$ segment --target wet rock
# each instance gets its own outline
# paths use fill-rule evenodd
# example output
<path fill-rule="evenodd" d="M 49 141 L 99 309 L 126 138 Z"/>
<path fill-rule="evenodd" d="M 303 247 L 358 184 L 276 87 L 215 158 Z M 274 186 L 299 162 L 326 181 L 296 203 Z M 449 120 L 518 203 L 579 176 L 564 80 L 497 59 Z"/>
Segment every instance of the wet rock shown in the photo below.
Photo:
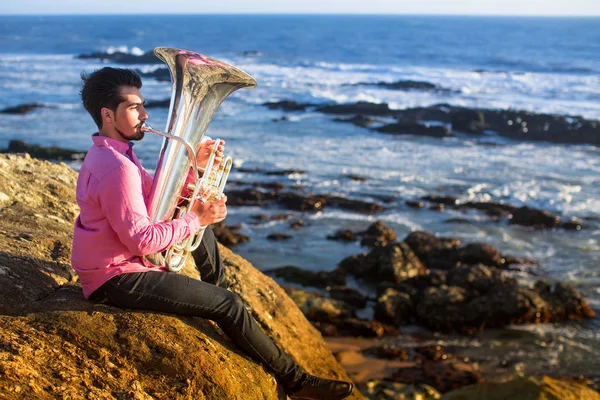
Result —
<path fill-rule="evenodd" d="M 280 205 L 287 208 L 292 210 L 303 211 L 317 211 L 322 210 L 327 202 L 326 198 L 323 196 L 313 195 L 307 196 L 295 193 L 284 193 L 279 195 L 277 200 Z"/>
<path fill-rule="evenodd" d="M 388 124 L 376 129 L 379 133 L 402 134 L 406 134 L 428 136 L 441 138 L 451 136 L 452 132 L 444 126 L 423 124 L 412 122 L 397 122 L 399 123 Z"/>
<path fill-rule="evenodd" d="M 74 160 L 81 159 L 85 156 L 85 152 L 78 151 L 60 148 L 58 147 L 44 147 L 37 145 L 31 145 L 19 140 L 11 140 L 9 143 L 9 147 L 0 151 L 0 153 L 26 153 L 35 158 L 45 160 Z"/>
<path fill-rule="evenodd" d="M 410 207 L 413 208 L 422 208 L 424 207 L 424 203 L 420 201 L 406 201 L 405 204 Z"/>
<path fill-rule="evenodd" d="M 305 111 L 305 109 L 312 106 L 311 104 L 300 104 L 295 101 L 291 100 L 285 100 L 277 102 L 269 102 L 262 104 L 270 109 L 278 109 L 286 111 Z"/>
<path fill-rule="evenodd" d="M 398 330 L 394 328 L 376 321 L 371 321 L 354 318 L 335 318 L 327 321 L 321 321 L 314 324 L 317 329 L 325 336 L 347 336 L 354 337 L 375 338 L 389 335 L 398 334 Z"/>
<path fill-rule="evenodd" d="M 509 205 L 491 202 L 468 202 L 459 204 L 455 207 L 460 210 L 467 209 L 476 209 L 481 211 L 491 217 L 496 218 L 507 216 L 515 211 L 516 207 Z"/>
<path fill-rule="evenodd" d="M 108 61 L 119 64 L 158 64 L 163 63 L 154 55 L 153 51 L 149 51 L 140 55 L 130 54 L 131 53 L 117 52 L 110 53 L 104 52 L 94 52 L 86 54 L 81 54 L 76 58 L 83 59 L 96 59 L 104 61 Z"/>
<path fill-rule="evenodd" d="M 364 177 L 359 175 L 351 174 L 346 174 L 341 176 L 344 178 L 347 178 L 352 180 L 354 181 L 358 181 L 362 182 L 367 181 L 367 178 Z"/>
<path fill-rule="evenodd" d="M 263 271 L 267 274 L 283 279 L 288 282 L 295 283 L 305 286 L 311 286 L 323 288 L 335 286 L 344 286 L 346 283 L 345 275 L 340 271 L 336 270 L 330 272 L 324 271 L 319 271 L 317 272 L 305 270 L 294 266 L 286 266 Z"/>
<path fill-rule="evenodd" d="M 505 266 L 506 260 L 494 246 L 482 243 L 470 243 L 459 249 L 458 256 L 462 264 L 476 264 L 480 263 L 489 266 L 501 268 Z"/>
<path fill-rule="evenodd" d="M 353 316 L 352 311 L 345 306 L 342 302 L 330 299 L 315 293 L 307 292 L 299 289 L 288 287 L 284 287 L 285 291 L 296 304 L 309 321 L 316 322 L 323 321 L 325 322 L 333 320 L 339 317 L 349 318 Z"/>
<path fill-rule="evenodd" d="M 294 221 L 289 224 L 290 228 L 294 230 L 298 230 L 305 226 L 305 224 L 304 220 L 300 219 Z"/>
<path fill-rule="evenodd" d="M 171 82 L 171 76 L 170 72 L 168 68 L 159 68 L 151 72 L 145 72 L 138 70 L 135 71 L 143 78 L 151 78 L 155 79 L 160 82 Z"/>
<path fill-rule="evenodd" d="M 451 112 L 451 121 L 453 130 L 467 133 L 474 133 L 478 134 L 482 133 L 486 128 L 484 114 L 480 111 L 468 109 L 459 109 Z"/>
<path fill-rule="evenodd" d="M 366 393 L 371 399 L 390 400 L 436 400 L 441 398 L 441 394 L 431 386 L 423 384 L 411 384 L 375 379 L 376 380 L 371 380 L 366 383 Z"/>
<path fill-rule="evenodd" d="M 595 316 L 594 312 L 581 295 L 573 286 L 563 283 L 558 282 L 553 284 L 546 281 L 537 281 L 533 289 L 549 306 L 547 310 L 548 315 L 541 315 L 545 310 L 541 310 L 540 315 L 536 315 L 536 319 L 540 319 L 540 323 L 546 321 L 551 322 L 571 320 L 579 320 Z"/>
<path fill-rule="evenodd" d="M 404 240 L 419 258 L 427 268 L 434 269 L 449 269 L 455 267 L 458 261 L 458 250 L 461 244 L 460 240 L 452 238 L 439 238 L 430 233 L 417 231 L 418 232 L 411 232 Z"/>
<path fill-rule="evenodd" d="M 513 211 L 512 215 L 509 220 L 511 224 L 515 224 L 537 228 L 552 228 L 558 226 L 560 223 L 560 217 L 557 216 L 548 211 L 535 209 L 525 206 Z"/>
<path fill-rule="evenodd" d="M 414 313 L 413 304 L 410 294 L 389 288 L 378 299 L 375 309 L 374 316 L 376 320 L 396 326 L 404 325 L 412 322 Z"/>
<path fill-rule="evenodd" d="M 580 230 L 584 227 L 583 226 L 582 222 L 578 219 L 573 217 L 570 221 L 561 223 L 561 225 L 560 225 L 563 229 L 576 231 Z"/>
<path fill-rule="evenodd" d="M 256 214 L 258 215 L 253 215 L 252 218 L 253 219 L 259 222 L 278 221 L 285 221 L 291 218 L 291 214 L 277 214 L 273 215 L 263 214 Z"/>
<path fill-rule="evenodd" d="M 25 114 L 30 112 L 38 108 L 40 108 L 44 107 L 44 105 L 39 103 L 30 103 L 28 104 L 23 104 L 12 107 L 8 107 L 1 110 L 0 109 L 0 113 L 5 114 Z"/>
<path fill-rule="evenodd" d="M 275 201 L 277 197 L 277 193 L 273 191 L 267 192 L 255 189 L 248 189 L 244 190 L 227 190 L 227 196 L 228 200 L 227 201 L 228 205 L 232 206 L 251 205 L 258 205 L 262 204 L 266 202 L 271 202 Z"/>
<path fill-rule="evenodd" d="M 453 206 L 459 204 L 460 201 L 455 197 L 447 196 L 441 196 L 430 195 L 422 197 L 422 199 L 430 202 Z"/>
<path fill-rule="evenodd" d="M 316 109 L 319 112 L 330 114 L 361 114 L 375 116 L 391 116 L 395 114 L 397 110 L 391 110 L 387 104 L 378 104 L 366 102 L 358 102 L 353 104 L 346 104 L 323 106 Z"/>
<path fill-rule="evenodd" d="M 358 290 L 339 285 L 326 288 L 329 294 L 332 299 L 338 300 L 357 308 L 364 308 L 367 304 L 368 300 L 366 296 L 362 295 Z"/>
<path fill-rule="evenodd" d="M 272 233 L 267 236 L 267 239 L 270 240 L 277 241 L 288 240 L 292 238 L 292 236 L 288 234 L 282 233 Z"/>
<path fill-rule="evenodd" d="M 350 199 L 345 197 L 335 196 L 324 196 L 328 204 L 326 205 L 338 208 L 345 209 L 357 212 L 373 214 L 383 211 L 386 208 L 379 204 L 372 202 L 361 200 L 354 199 Z"/>
<path fill-rule="evenodd" d="M 424 274 L 426 269 L 419 259 L 407 244 L 403 243 L 397 243 L 382 247 L 374 248 L 370 253 L 351 256 L 341 261 L 339 265 L 340 269 L 358 278 L 368 281 L 373 281 L 377 282 L 386 281 L 395 283 L 399 283 L 414 276 Z"/>
<path fill-rule="evenodd" d="M 362 352 L 364 355 L 371 356 L 376 358 L 392 360 L 406 361 L 409 360 L 409 352 L 407 348 L 401 347 L 394 345 L 389 345 L 385 344 L 371 347 L 366 349 Z"/>
<path fill-rule="evenodd" d="M 515 380 L 500 383 L 494 382 L 486 382 L 455 390 L 445 394 L 442 398 L 444 400 L 496 400 L 515 399 L 548 400 L 600 400 L 600 394 L 592 389 L 576 382 L 571 381 L 554 379 L 546 376 L 541 377 L 517 378 Z"/>
<path fill-rule="evenodd" d="M 394 230 L 385 225 L 382 221 L 377 221 L 369 226 L 366 231 L 362 232 L 363 238 L 362 236 L 361 245 L 366 246 L 372 248 L 385 246 L 392 242 L 396 241 L 396 235 Z"/>
<path fill-rule="evenodd" d="M 334 240 L 346 242 L 352 242 L 357 240 L 357 235 L 353 232 L 349 230 L 338 230 L 332 235 L 328 235 L 327 238 L 329 240 Z"/>
<path fill-rule="evenodd" d="M 148 109 L 155 108 L 169 108 L 170 106 L 171 100 L 169 99 L 166 99 L 162 100 L 153 100 L 147 101 L 144 107 Z"/>
<path fill-rule="evenodd" d="M 483 382 L 483 378 L 474 366 L 469 364 L 456 362 L 447 361 L 441 362 L 426 361 L 414 367 L 403 368 L 398 370 L 390 378 L 398 382 L 415 384 L 416 383 L 428 384 L 443 393 L 466 386 L 472 385 L 478 383 Z"/>
<path fill-rule="evenodd" d="M 419 107 L 400 110 L 395 114 L 398 119 L 410 121 L 437 121 L 445 123 L 450 123 L 451 121 L 450 106 L 441 104 L 440 104 L 429 107 Z"/>
<path fill-rule="evenodd" d="M 369 117 L 365 115 L 360 114 L 354 116 L 350 118 L 338 118 L 334 119 L 334 121 L 339 122 L 348 122 L 360 127 L 368 128 L 372 125 L 377 122 L 377 119 Z"/>
<path fill-rule="evenodd" d="M 408 80 L 401 80 L 396 82 L 379 82 L 371 85 L 382 87 L 389 89 L 396 90 L 423 90 L 448 91 L 448 89 L 443 88 L 440 86 L 429 82 Z"/>
<path fill-rule="evenodd" d="M 225 246 L 230 247 L 240 243 L 249 242 L 252 239 L 250 237 L 239 232 L 241 228 L 240 226 L 228 226 L 222 221 L 215 224 L 211 225 L 213 231 L 218 241 Z"/>

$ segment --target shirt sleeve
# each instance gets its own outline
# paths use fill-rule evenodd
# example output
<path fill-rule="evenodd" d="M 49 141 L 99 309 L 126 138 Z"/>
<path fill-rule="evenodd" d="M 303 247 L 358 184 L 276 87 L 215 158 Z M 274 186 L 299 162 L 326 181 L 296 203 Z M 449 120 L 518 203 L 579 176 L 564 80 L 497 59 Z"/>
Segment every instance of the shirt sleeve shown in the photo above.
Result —
<path fill-rule="evenodd" d="M 165 249 L 197 232 L 200 227 L 199 221 L 195 213 L 188 213 L 184 217 L 161 223 L 154 223 L 148 214 L 142 191 L 142 175 L 132 163 L 132 166 L 122 165 L 103 176 L 98 185 L 97 197 L 103 213 L 123 244 L 134 254 L 142 256 L 157 253 Z"/>

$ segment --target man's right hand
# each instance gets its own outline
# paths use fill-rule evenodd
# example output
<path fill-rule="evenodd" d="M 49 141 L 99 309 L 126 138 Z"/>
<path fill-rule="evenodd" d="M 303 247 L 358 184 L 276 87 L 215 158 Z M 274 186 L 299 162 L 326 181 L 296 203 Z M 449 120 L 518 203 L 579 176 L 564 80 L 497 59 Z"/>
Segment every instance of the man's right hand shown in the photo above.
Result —
<path fill-rule="evenodd" d="M 227 209 L 226 205 L 227 197 L 223 196 L 220 200 L 208 203 L 204 203 L 200 201 L 195 201 L 191 211 L 196 213 L 201 225 L 210 225 L 221 221 L 225 219 L 227 215 Z"/>

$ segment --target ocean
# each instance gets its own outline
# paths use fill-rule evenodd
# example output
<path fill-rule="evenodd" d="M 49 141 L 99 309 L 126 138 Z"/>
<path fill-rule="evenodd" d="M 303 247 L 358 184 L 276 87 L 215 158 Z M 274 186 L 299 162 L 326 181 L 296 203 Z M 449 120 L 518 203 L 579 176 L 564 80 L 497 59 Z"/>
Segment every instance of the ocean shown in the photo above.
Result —
<path fill-rule="evenodd" d="M 515 141 L 493 135 L 478 136 L 458 135 L 442 139 L 409 135 L 386 135 L 346 123 L 335 122 L 332 116 L 314 111 L 294 112 L 267 109 L 263 103 L 287 100 L 320 105 L 359 102 L 386 103 L 393 109 L 444 104 L 468 107 L 523 110 L 600 119 L 600 18 L 582 18 L 284 15 L 143 15 L 131 16 L 0 16 L 0 109 L 32 102 L 45 105 L 25 115 L 0 114 L 0 148 L 14 138 L 33 144 L 88 150 L 95 125 L 79 103 L 80 75 L 109 64 L 76 56 L 99 51 L 139 54 L 160 46 L 184 48 L 222 60 L 246 71 L 258 81 L 257 89 L 237 91 L 222 104 L 206 134 L 225 139 L 227 152 L 235 159 L 231 180 L 262 182 L 273 181 L 304 186 L 309 193 L 340 195 L 374 202 L 386 196 L 395 199 L 382 213 L 371 215 L 330 208 L 316 213 L 290 212 L 305 221 L 303 229 L 292 231 L 285 220 L 256 224 L 253 216 L 260 213 L 276 214 L 288 211 L 271 207 L 229 207 L 228 225 L 241 224 L 241 232 L 253 239 L 233 249 L 261 270 L 291 264 L 312 270 L 331 270 L 346 256 L 366 251 L 358 244 L 329 241 L 324 238 L 338 229 L 363 230 L 378 218 L 394 229 L 401 240 L 411 231 L 423 230 L 469 242 L 488 242 L 507 254 L 536 258 L 543 267 L 535 275 L 574 284 L 600 313 L 600 227 L 596 221 L 600 216 L 600 149 L 594 146 Z M 515 358 L 536 359 L 534 369 L 572 372 L 600 370 L 600 324 L 597 319 L 580 323 L 513 327 L 526 335 L 513 350 Z M 457 211 L 414 210 L 404 203 L 431 194 L 454 196 L 464 201 L 491 201 L 544 209 L 568 218 L 577 217 L 591 221 L 580 231 L 536 230 L 471 216 L 468 223 L 447 223 L 450 218 L 465 216 Z M 154 169 L 162 139 L 148 134 L 135 150 L 147 169 Z M 446 90 L 395 90 L 361 83 L 394 82 L 407 80 L 430 82 Z M 147 101 L 169 99 L 171 84 L 146 78 L 142 91 Z M 307 172 L 280 177 L 238 172 L 239 168 L 273 170 L 294 169 Z M 166 123 L 167 109 L 149 109 L 152 126 L 162 129 Z M 291 233 L 292 240 L 273 242 L 265 238 L 272 233 Z M 162 65 L 129 65 L 148 73 Z M 362 182 L 346 178 L 350 174 L 366 177 Z M 520 274 L 519 280 L 531 281 L 529 274 Z"/>

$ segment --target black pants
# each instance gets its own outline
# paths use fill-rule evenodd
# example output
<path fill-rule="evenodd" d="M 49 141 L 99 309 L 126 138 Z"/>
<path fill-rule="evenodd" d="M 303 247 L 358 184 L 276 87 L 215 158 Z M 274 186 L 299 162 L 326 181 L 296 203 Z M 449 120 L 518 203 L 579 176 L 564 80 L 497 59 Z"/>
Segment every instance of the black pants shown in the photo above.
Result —
<path fill-rule="evenodd" d="M 231 340 L 247 354 L 273 372 L 280 383 L 288 389 L 297 385 L 303 370 L 261 330 L 246 308 L 240 296 L 218 285 L 222 284 L 223 276 L 222 264 L 215 237 L 212 231 L 208 226 L 200 245 L 193 255 L 202 278 L 202 281 L 172 272 L 147 272 L 122 274 L 111 279 L 94 292 L 91 298 L 95 301 L 101 301 L 122 308 L 140 309 L 199 317 L 215 321 Z"/>

